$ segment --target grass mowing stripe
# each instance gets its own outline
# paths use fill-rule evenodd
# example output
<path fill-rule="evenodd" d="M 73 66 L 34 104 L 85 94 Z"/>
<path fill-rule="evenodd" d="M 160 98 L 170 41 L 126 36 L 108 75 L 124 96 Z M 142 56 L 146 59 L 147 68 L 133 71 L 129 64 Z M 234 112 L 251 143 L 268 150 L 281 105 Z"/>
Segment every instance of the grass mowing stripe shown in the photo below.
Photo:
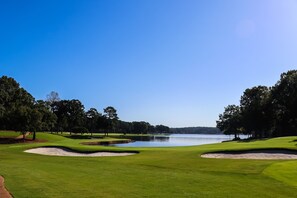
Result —
<path fill-rule="evenodd" d="M 277 180 L 285 183 L 289 185 L 297 187 L 297 179 L 296 181 L 297 175 L 297 162 L 296 160 L 294 161 L 287 161 L 283 162 L 275 163 L 266 168 L 262 173 Z"/>

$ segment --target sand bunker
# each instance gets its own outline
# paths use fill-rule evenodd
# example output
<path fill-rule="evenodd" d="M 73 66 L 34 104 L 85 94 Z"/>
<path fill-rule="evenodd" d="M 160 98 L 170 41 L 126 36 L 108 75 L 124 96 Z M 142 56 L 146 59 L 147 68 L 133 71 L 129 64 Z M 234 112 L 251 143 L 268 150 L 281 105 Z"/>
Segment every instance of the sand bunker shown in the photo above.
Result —
<path fill-rule="evenodd" d="M 206 158 L 219 158 L 238 159 L 265 159 L 269 160 L 278 159 L 297 159 L 297 151 L 287 150 L 276 149 L 274 150 L 254 150 L 238 152 L 224 152 L 212 153 L 202 154 L 201 157 Z"/>
<path fill-rule="evenodd" d="M 114 156 L 124 156 L 133 155 L 137 153 L 127 152 L 98 152 L 88 153 L 76 152 L 69 149 L 56 147 L 41 147 L 39 148 L 30 149 L 25 151 L 24 152 L 37 154 L 55 156 L 72 156 L 91 157 L 95 157 Z"/>

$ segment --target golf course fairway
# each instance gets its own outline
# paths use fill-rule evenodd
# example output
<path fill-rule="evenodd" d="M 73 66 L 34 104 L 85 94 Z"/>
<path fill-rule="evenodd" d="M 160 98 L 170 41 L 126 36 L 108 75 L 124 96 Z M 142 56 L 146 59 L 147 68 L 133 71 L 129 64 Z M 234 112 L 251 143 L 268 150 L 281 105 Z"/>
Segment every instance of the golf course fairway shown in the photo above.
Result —
<path fill-rule="evenodd" d="M 142 148 L 125 148 L 101 146 L 90 146 L 81 144 L 84 140 L 67 138 L 62 136 L 44 133 L 38 133 L 37 138 L 45 141 L 34 143 L 0 144 L 0 174 L 5 180 L 5 188 L 16 198 L 38 198 L 54 197 L 58 198 L 73 197 L 91 197 L 95 198 L 102 197 L 106 198 L 117 197 L 129 198 L 138 197 L 207 197 L 211 198 L 220 197 L 232 197 L 236 198 L 263 197 L 279 198 L 284 197 L 297 197 L 297 160 L 222 159 L 201 158 L 201 154 L 219 151 L 249 150 L 256 149 L 286 149 L 297 150 L 297 137 L 286 137 L 246 142 L 229 142 L 196 146 L 182 147 Z M 137 155 L 98 157 L 80 157 L 48 156 L 23 152 L 29 149 L 49 146 L 63 147 L 82 152 L 108 151 L 113 152 L 137 152 Z"/>

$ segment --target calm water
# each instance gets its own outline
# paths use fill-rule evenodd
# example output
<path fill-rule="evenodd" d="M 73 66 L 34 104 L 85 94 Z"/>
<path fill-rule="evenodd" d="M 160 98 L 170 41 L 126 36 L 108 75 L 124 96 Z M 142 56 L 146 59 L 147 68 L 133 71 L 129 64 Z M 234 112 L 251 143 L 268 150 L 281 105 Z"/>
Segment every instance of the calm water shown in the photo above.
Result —
<path fill-rule="evenodd" d="M 137 141 L 129 143 L 123 144 L 114 144 L 114 146 L 123 147 L 159 147 L 178 146 L 188 146 L 199 145 L 215 143 L 219 143 L 223 141 L 230 140 L 234 138 L 233 134 L 232 136 L 226 135 L 219 135 L 199 134 L 174 134 L 164 137 L 157 137 L 157 136 L 148 141 Z M 241 136 L 241 138 L 246 138 L 245 136 Z"/>

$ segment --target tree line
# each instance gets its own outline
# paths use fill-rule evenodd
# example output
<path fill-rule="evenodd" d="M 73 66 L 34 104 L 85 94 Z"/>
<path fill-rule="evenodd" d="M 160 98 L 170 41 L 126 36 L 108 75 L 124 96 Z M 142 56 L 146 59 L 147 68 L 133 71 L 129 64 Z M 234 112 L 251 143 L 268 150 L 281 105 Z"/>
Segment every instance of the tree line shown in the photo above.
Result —
<path fill-rule="evenodd" d="M 219 128 L 213 127 L 184 127 L 180 128 L 170 128 L 170 133 L 179 134 L 222 134 L 222 133 Z"/>
<path fill-rule="evenodd" d="M 261 86 L 257 86 L 246 89 L 241 97 L 239 105 L 228 105 L 225 109 L 223 113 L 219 115 L 219 120 L 217 120 L 217 127 L 226 134 L 234 134 L 237 139 L 239 134 L 245 134 L 249 135 L 253 138 L 264 138 L 269 137 L 290 136 L 297 135 L 297 70 L 289 70 L 289 71 L 281 74 L 280 78 L 273 87 Z"/>
<path fill-rule="evenodd" d="M 109 132 L 134 133 L 138 134 L 157 133 L 164 133 L 169 132 L 169 127 L 162 125 L 158 125 L 154 126 L 149 123 L 144 121 L 138 122 L 126 122 L 119 119 L 117 111 L 114 107 L 110 106 L 103 109 L 103 113 L 101 113 L 95 108 L 91 108 L 86 111 L 82 102 L 76 99 L 68 100 L 61 100 L 57 92 L 54 91 L 47 95 L 46 100 L 37 100 L 28 92 L 14 79 L 3 75 L 0 79 L 0 129 L 5 130 L 10 130 L 19 131 L 23 133 L 30 131 L 33 132 L 33 140 L 37 131 L 63 132 L 65 131 L 75 133 L 94 133 L 103 132 L 107 136 Z"/>

